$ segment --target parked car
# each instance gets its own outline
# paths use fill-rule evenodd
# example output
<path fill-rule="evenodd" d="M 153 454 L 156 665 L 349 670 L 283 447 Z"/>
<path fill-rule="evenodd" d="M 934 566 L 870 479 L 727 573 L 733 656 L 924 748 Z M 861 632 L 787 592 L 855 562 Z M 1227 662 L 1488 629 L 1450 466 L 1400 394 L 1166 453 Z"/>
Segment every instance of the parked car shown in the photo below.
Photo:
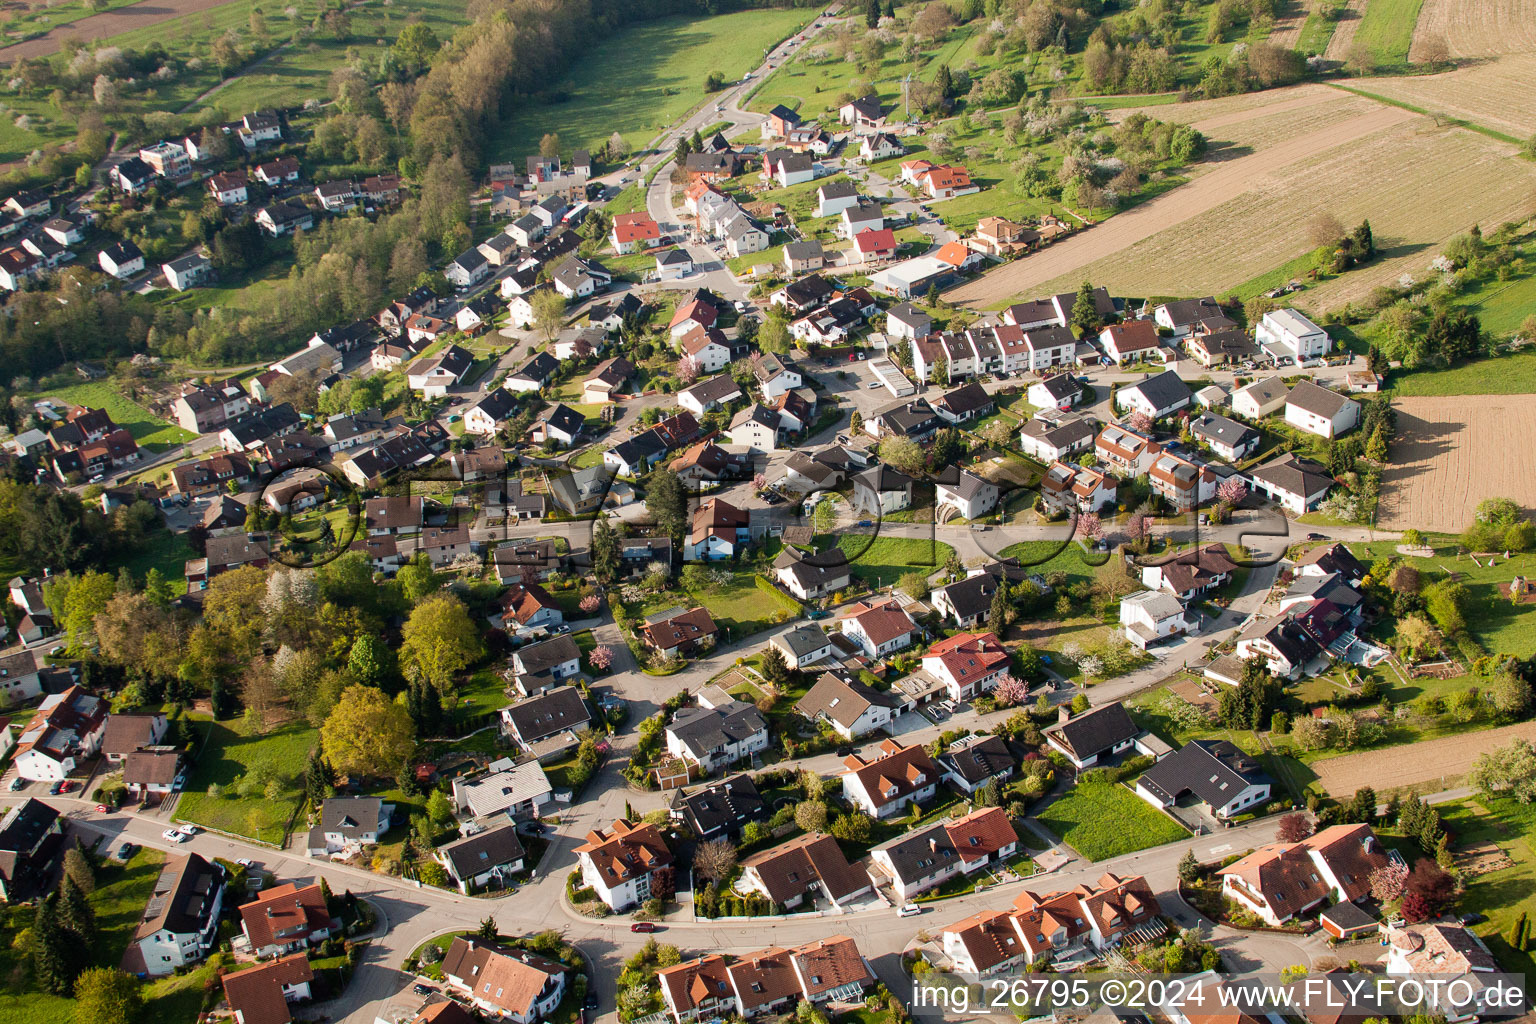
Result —
<path fill-rule="evenodd" d="M 898 916 L 902 918 L 920 915 L 923 911 L 922 907 L 916 904 L 909 903 L 899 908 L 898 912 Z"/>
<path fill-rule="evenodd" d="M 190 841 L 191 835 L 176 828 L 166 830 L 162 834 L 163 838 L 170 842 L 178 844 Z"/>
<path fill-rule="evenodd" d="M 49 791 L 50 795 L 56 796 L 63 792 L 63 788 L 64 784 L 62 780 L 53 783 Z"/>
<path fill-rule="evenodd" d="M 17 791 L 23 788 L 26 784 L 26 780 L 18 776 L 12 780 L 8 787 L 10 791 Z"/>
<path fill-rule="evenodd" d="M 412 989 L 415 994 L 422 995 L 434 994 L 437 990 L 432 986 L 419 982 L 413 985 Z"/>
<path fill-rule="evenodd" d="M 246 858 L 240 858 L 234 863 L 243 868 L 249 870 L 255 868 L 255 863 L 252 859 Z"/>
<path fill-rule="evenodd" d="M 115 854 L 118 859 L 124 861 L 130 859 L 133 854 L 137 850 L 137 846 L 130 842 L 123 842 L 118 847 Z"/>
<path fill-rule="evenodd" d="M 180 830 L 190 836 L 194 836 L 199 834 L 203 831 L 200 826 L 193 824 L 183 824 L 179 826 Z"/>
<path fill-rule="evenodd" d="M 651 922 L 636 922 L 631 925 L 631 931 L 638 933 L 651 933 L 657 931 L 657 926 Z"/>

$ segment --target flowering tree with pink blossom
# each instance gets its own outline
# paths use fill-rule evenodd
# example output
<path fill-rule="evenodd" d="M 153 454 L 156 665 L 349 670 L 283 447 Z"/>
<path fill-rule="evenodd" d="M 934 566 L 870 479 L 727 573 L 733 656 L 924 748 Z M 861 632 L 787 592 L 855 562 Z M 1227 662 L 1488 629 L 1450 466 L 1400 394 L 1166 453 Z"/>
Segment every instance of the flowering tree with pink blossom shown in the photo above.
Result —
<path fill-rule="evenodd" d="M 1001 706 L 1013 706 L 1023 704 L 1028 700 L 1029 692 L 1028 683 L 1011 674 L 1007 674 L 1000 679 L 993 691 L 994 700 Z"/>
<path fill-rule="evenodd" d="M 591 667 L 597 670 L 606 672 L 612 665 L 614 658 L 614 653 L 611 647 L 604 645 L 600 645 L 593 648 L 588 654 L 588 662 Z"/>
<path fill-rule="evenodd" d="M 1240 477 L 1234 476 L 1229 478 L 1219 485 L 1216 492 L 1217 499 L 1229 507 L 1234 507 L 1246 497 L 1248 490 L 1246 483 Z"/>
<path fill-rule="evenodd" d="M 677 362 L 677 373 L 680 379 L 686 384 L 692 384 L 698 379 L 701 369 L 698 359 L 693 354 L 686 354 Z"/>
<path fill-rule="evenodd" d="M 1369 876 L 1369 883 L 1371 895 L 1383 904 L 1392 902 L 1400 897 L 1403 893 L 1409 870 L 1405 864 L 1390 862 L 1373 870 Z"/>
<path fill-rule="evenodd" d="M 579 603 L 579 607 L 581 611 L 589 615 L 595 613 L 601 606 L 601 599 L 595 594 L 591 594 L 582 598 Z"/>
<path fill-rule="evenodd" d="M 1102 522 L 1098 514 L 1093 512 L 1080 514 L 1077 520 L 1076 531 L 1078 536 L 1093 540 L 1101 538 L 1104 532 Z"/>
<path fill-rule="evenodd" d="M 761 491 L 765 489 L 767 485 L 767 478 L 764 473 L 758 472 L 753 476 L 753 486 L 756 491 Z"/>
<path fill-rule="evenodd" d="M 1135 512 L 1128 518 L 1126 526 L 1127 534 L 1131 541 L 1139 543 L 1147 539 L 1150 533 L 1151 517 L 1141 512 Z"/>
<path fill-rule="evenodd" d="M 1153 427 L 1153 421 L 1151 417 L 1144 412 L 1138 411 L 1132 413 L 1129 422 L 1131 429 L 1139 433 L 1146 433 L 1151 431 Z"/>

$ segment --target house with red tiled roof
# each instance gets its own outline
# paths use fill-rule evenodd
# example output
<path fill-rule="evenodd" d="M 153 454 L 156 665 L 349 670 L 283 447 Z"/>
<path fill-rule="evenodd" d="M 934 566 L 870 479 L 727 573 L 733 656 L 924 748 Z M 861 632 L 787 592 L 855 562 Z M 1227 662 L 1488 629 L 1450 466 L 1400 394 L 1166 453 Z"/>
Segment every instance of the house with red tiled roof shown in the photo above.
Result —
<path fill-rule="evenodd" d="M 903 746 L 889 737 L 879 746 L 880 756 L 867 762 L 857 754 L 850 755 L 842 761 L 846 769 L 841 778 L 844 798 L 857 808 L 879 818 L 892 817 L 911 804 L 927 801 L 935 795 L 942 772 L 922 745 Z"/>
<path fill-rule="evenodd" d="M 750 539 L 750 513 L 718 498 L 712 498 L 700 504 L 694 511 L 690 531 L 684 546 L 685 562 L 707 561 L 729 558 L 741 551 Z"/>
<path fill-rule="evenodd" d="M 36 781 L 57 781 L 67 778 L 82 761 L 95 755 L 100 748 L 109 718 L 107 702 L 74 684 L 63 692 L 45 697 L 30 721 L 20 735 L 13 750 L 18 776 L 24 779 Z"/>
<path fill-rule="evenodd" d="M 955 923 L 943 932 L 942 945 L 960 973 L 992 974 L 1044 956 L 1059 962 L 1094 954 L 1125 942 L 1155 938 L 1165 931 L 1158 902 L 1143 876 L 1121 877 L 1106 872 L 1096 883 L 1080 885 L 1069 891 L 1043 894 L 1027 890 L 1015 899 L 1012 912 L 983 912 Z"/>
<path fill-rule="evenodd" d="M 898 904 L 904 904 L 914 896 L 934 888 L 954 877 L 1004 863 L 1017 852 L 1018 836 L 1006 811 L 997 807 L 984 807 L 960 818 L 944 820 L 897 837 L 870 850 L 871 874 L 879 888 L 889 887 Z"/>
<path fill-rule="evenodd" d="M 851 865 L 833 837 L 824 833 L 809 833 L 747 857 L 741 862 L 742 876 L 740 887 L 744 892 L 754 892 L 766 897 L 779 907 L 787 909 L 798 907 L 809 901 L 808 909 L 818 904 L 840 906 L 872 891 L 872 882 L 864 872 Z"/>
<path fill-rule="evenodd" d="M 1010 656 L 994 633 L 988 632 L 959 633 L 933 644 L 922 659 L 922 668 L 945 685 L 950 699 L 955 701 L 968 700 L 993 689 L 1008 672 L 1011 664 Z"/>
<path fill-rule="evenodd" d="M 329 937 L 332 930 L 332 920 L 320 885 L 314 884 L 300 888 L 293 883 L 285 883 L 262 893 L 258 898 L 240 907 L 242 931 L 253 953 L 259 958 L 282 955 L 302 950 Z"/>
<path fill-rule="evenodd" d="M 842 632 L 861 647 L 868 657 L 878 658 L 910 646 L 919 628 L 896 600 L 886 599 L 880 601 L 858 602 L 845 608 L 841 624 Z"/>
<path fill-rule="evenodd" d="M 875 984 L 875 977 L 852 939 L 841 934 L 791 948 L 772 947 L 743 955 L 728 966 L 727 972 L 735 998 L 735 1012 L 745 1018 L 792 1009 L 801 999 L 813 1004 L 830 1003 L 849 1005 L 862 1002 L 865 992 Z"/>
<path fill-rule="evenodd" d="M 557 961 L 522 950 L 463 936 L 454 938 L 441 964 L 448 990 L 471 1001 L 474 1007 L 493 1019 L 511 1021 L 515 1024 L 531 1024 L 553 1012 L 565 993 L 567 968 Z"/>
<path fill-rule="evenodd" d="M 288 1024 L 293 1019 L 288 1004 L 311 998 L 310 984 L 313 979 L 313 971 L 304 953 L 295 953 L 269 963 L 224 975 L 222 981 L 226 999 L 237 1024 Z"/>
<path fill-rule="evenodd" d="M 1297 843 L 1275 843 L 1262 847 L 1220 870 L 1223 893 L 1276 927 L 1315 908 L 1336 903 L 1357 901 L 1370 894 L 1369 874 L 1395 860 L 1401 862 L 1400 855 L 1383 847 L 1368 824 L 1331 826 Z"/>
<path fill-rule="evenodd" d="M 647 823 L 634 824 L 625 819 L 617 819 L 609 830 L 595 829 L 589 832 L 584 843 L 575 848 L 584 885 L 591 888 L 616 913 L 649 900 L 657 873 L 671 870 L 673 857 L 659 829 Z"/>
<path fill-rule="evenodd" d="M 690 654 L 702 644 L 706 646 L 712 644 L 718 632 L 718 628 L 707 610 L 701 607 L 683 611 L 672 609 L 650 617 L 641 628 L 641 636 L 652 649 L 668 653 L 675 652 L 685 655 Z"/>
<path fill-rule="evenodd" d="M 610 236 L 611 243 L 619 254 L 629 254 L 659 244 L 660 228 L 657 222 L 644 212 L 632 212 L 617 215 L 614 219 L 613 227 Z"/>
<path fill-rule="evenodd" d="M 701 292 L 678 306 L 669 322 L 669 332 L 673 340 L 677 341 L 697 327 L 707 329 L 713 327 L 718 319 L 720 311 L 717 305 Z"/>
<path fill-rule="evenodd" d="M 930 199 L 945 199 L 980 191 L 980 187 L 973 182 L 966 168 L 956 165 L 936 165 L 921 158 L 901 163 L 901 177 L 904 182 L 922 189 Z"/>
<path fill-rule="evenodd" d="M 546 590 L 536 583 L 518 583 L 507 589 L 498 601 L 499 615 L 492 618 L 492 623 L 512 635 L 528 635 L 545 632 L 564 623 L 564 614 L 560 606 Z"/>
<path fill-rule="evenodd" d="M 694 1020 L 725 1018 L 735 1011 L 735 999 L 725 958 L 717 953 L 658 970 L 657 977 L 664 1003 L 676 1024 L 688 1024 Z"/>

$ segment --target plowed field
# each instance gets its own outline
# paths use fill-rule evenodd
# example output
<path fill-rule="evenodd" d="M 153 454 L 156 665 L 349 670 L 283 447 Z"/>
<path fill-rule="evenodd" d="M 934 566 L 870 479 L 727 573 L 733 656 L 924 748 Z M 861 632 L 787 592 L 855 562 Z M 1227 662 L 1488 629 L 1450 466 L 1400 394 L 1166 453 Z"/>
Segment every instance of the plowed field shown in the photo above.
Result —
<path fill-rule="evenodd" d="M 1403 397 L 1393 402 L 1398 418 L 1398 437 L 1391 449 L 1392 464 L 1384 473 L 1377 521 L 1383 529 L 1459 532 L 1472 520 L 1477 503 L 1487 497 L 1508 496 L 1525 508 L 1536 507 L 1536 447 L 1512 441 L 1536 431 L 1536 395 L 1481 395 L 1470 398 L 1466 396 Z"/>

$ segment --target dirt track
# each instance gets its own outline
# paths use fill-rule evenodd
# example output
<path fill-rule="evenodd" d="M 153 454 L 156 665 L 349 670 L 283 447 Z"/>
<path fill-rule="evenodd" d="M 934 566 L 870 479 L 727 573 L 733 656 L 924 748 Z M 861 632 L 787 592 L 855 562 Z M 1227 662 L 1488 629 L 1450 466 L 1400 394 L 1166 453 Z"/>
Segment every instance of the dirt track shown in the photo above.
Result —
<path fill-rule="evenodd" d="M 1486 497 L 1509 496 L 1524 507 L 1536 506 L 1536 447 L 1510 443 L 1510 439 L 1528 437 L 1536 426 L 1536 395 L 1482 395 L 1471 398 L 1464 396 L 1407 397 L 1395 399 L 1399 437 L 1392 447 L 1392 465 L 1384 472 L 1378 521 L 1383 529 L 1416 529 L 1458 533 L 1472 520 L 1477 503 Z"/>
<path fill-rule="evenodd" d="M 142 3 L 129 5 L 109 12 L 93 15 L 53 29 L 41 36 L 0 49 L 0 62 L 9 65 L 23 59 L 50 55 L 60 50 L 65 39 L 99 40 L 135 29 L 146 27 L 191 13 L 195 13 L 221 6 L 231 0 L 146 0 Z"/>
<path fill-rule="evenodd" d="M 946 297 L 972 307 L 983 308 L 1003 303 L 1045 282 L 1125 249 L 1161 231 L 1190 220 L 1248 192 L 1261 190 L 1289 164 L 1315 157 L 1377 131 L 1413 119 L 1416 115 L 1396 107 L 1381 107 L 1323 128 L 1231 159 L 1208 165 L 1192 181 L 1032 256 L 1017 261 L 949 293 Z M 1229 123 L 1267 115 L 1272 111 L 1267 107 L 1215 116 L 1212 122 Z M 1326 100 L 1310 92 L 1275 104 L 1275 109 L 1310 105 Z M 1195 124 L 1200 128 L 1220 126 Z"/>
<path fill-rule="evenodd" d="M 1515 725 L 1356 753 L 1314 762 L 1311 766 L 1324 790 L 1335 798 L 1351 795 L 1364 786 L 1370 786 L 1382 794 L 1396 788 L 1432 783 L 1438 789 L 1454 787 L 1471 768 L 1480 754 L 1507 745 L 1516 737 L 1536 742 L 1536 722 L 1523 722 Z"/>

